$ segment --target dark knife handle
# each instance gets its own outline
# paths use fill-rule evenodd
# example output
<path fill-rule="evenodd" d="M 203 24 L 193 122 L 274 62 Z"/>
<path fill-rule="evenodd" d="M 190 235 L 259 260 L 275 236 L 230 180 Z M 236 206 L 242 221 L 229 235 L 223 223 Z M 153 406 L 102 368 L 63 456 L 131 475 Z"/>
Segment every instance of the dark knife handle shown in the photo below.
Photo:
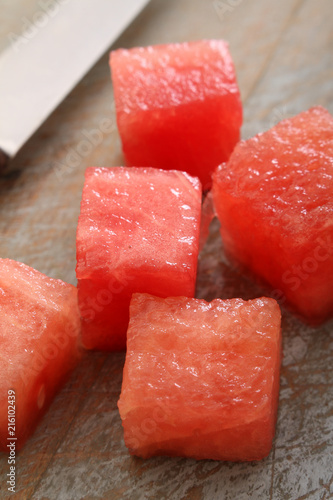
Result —
<path fill-rule="evenodd" d="M 9 161 L 9 157 L 4 151 L 0 149 L 0 176 L 5 169 Z"/>

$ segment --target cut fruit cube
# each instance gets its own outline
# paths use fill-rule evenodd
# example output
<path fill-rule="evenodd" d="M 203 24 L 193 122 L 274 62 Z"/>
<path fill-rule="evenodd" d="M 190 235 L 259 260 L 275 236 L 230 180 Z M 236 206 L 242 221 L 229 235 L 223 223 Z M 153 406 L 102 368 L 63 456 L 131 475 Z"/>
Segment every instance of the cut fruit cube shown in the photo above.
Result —
<path fill-rule="evenodd" d="M 77 234 L 77 272 L 80 310 L 83 321 L 82 338 L 86 349 L 121 350 L 126 348 L 126 332 L 128 324 L 130 299 L 133 292 L 145 292 L 164 297 L 171 295 L 193 296 L 195 291 L 201 212 L 201 186 L 199 180 L 179 171 L 166 171 L 150 168 L 136 168 L 116 167 L 112 168 L 87 168 Z"/>
<path fill-rule="evenodd" d="M 298 314 L 312 324 L 318 324 L 333 316 L 333 118 L 325 108 L 315 107 L 290 119 L 284 120 L 271 129 L 237 145 L 228 163 L 221 165 L 214 174 L 213 195 L 217 215 L 221 223 L 221 233 L 225 248 L 232 260 L 274 288 L 274 297 L 282 303 L 286 303 Z"/>
<path fill-rule="evenodd" d="M 233 63 L 227 44 L 224 40 L 203 40 L 187 43 L 181 43 L 134 48 L 129 50 L 121 49 L 111 52 L 110 61 L 117 116 L 117 121 L 127 165 L 150 166 L 166 169 L 177 169 L 199 177 L 205 191 L 211 187 L 211 173 L 222 162 L 227 160 L 240 137 L 240 129 L 242 122 L 242 106 Z"/>
<path fill-rule="evenodd" d="M 279 307 L 275 299 L 263 298 L 246 301 L 239 299 L 205 301 L 180 297 L 162 299 L 145 294 L 136 294 L 132 297 L 122 389 L 118 405 L 124 429 L 125 443 L 132 454 L 145 458 L 156 455 L 182 456 L 205 459 L 240 461 L 260 460 L 269 454 L 275 429 L 278 401 L 281 354 L 281 316 Z"/>
<path fill-rule="evenodd" d="M 58 390 L 62 387 L 79 360 L 81 351 L 79 347 L 80 317 L 77 302 L 77 289 L 72 285 L 50 278 L 26 265 L 9 259 L 0 259 L 0 356 L 1 360 L 0 377 L 0 450 L 9 452 L 7 446 L 13 438 L 16 450 L 20 449 L 35 429 L 42 416 L 46 411 Z"/>

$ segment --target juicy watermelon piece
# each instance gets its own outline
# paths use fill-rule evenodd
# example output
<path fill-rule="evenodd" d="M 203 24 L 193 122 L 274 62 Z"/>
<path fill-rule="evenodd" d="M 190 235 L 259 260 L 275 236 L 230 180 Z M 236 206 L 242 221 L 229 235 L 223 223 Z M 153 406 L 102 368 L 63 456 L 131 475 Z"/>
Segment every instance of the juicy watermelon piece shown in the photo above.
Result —
<path fill-rule="evenodd" d="M 110 59 L 118 125 L 123 147 L 123 151 L 128 165 L 151 166 L 166 169 L 178 169 L 199 177 L 205 190 L 211 186 L 211 174 L 220 163 L 227 160 L 239 138 L 242 121 L 242 107 L 232 59 L 230 55 L 227 43 L 221 40 L 203 40 L 189 43 L 173 44 L 136 48 L 128 50 L 122 49 L 111 52 Z"/>
<path fill-rule="evenodd" d="M 182 172 L 140 168 L 115 167 L 111 168 L 87 168 L 77 234 L 77 272 L 80 310 L 83 321 L 83 343 L 88 349 L 119 350 L 126 348 L 126 332 L 128 324 L 130 299 L 133 292 L 145 292 L 164 297 L 172 295 L 194 296 L 198 253 L 201 203 L 201 181 Z"/>
<path fill-rule="evenodd" d="M 278 400 L 281 353 L 280 310 L 275 300 L 266 297 L 246 302 L 240 299 L 206 301 L 181 297 L 163 299 L 144 294 L 134 294 L 131 303 L 126 356 L 121 394 L 118 404 L 124 428 L 125 443 L 132 454 L 145 458 L 155 455 L 184 456 L 203 459 L 242 461 L 259 460 L 269 454 L 275 429 Z"/>
<path fill-rule="evenodd" d="M 31 434 L 53 399 L 56 393 L 63 384 L 79 359 L 78 339 L 80 328 L 80 318 L 77 303 L 77 291 L 75 287 L 60 280 L 52 279 L 37 271 L 21 263 L 6 259 L 0 259 L 0 402 L 0 451 L 7 451 L 8 437 L 13 437 L 8 431 L 8 394 L 10 394 L 10 400 L 15 406 L 15 430 L 9 429 L 17 439 L 15 449 L 20 449 Z"/>
<path fill-rule="evenodd" d="M 292 118 L 281 122 L 268 131 L 237 145 L 228 163 L 220 166 L 214 175 L 213 194 L 216 211 L 221 223 L 221 233 L 227 253 L 237 262 L 275 288 L 274 297 L 289 304 L 302 317 L 315 324 L 322 322 L 333 315 L 333 117 L 322 107 L 315 107 Z"/>

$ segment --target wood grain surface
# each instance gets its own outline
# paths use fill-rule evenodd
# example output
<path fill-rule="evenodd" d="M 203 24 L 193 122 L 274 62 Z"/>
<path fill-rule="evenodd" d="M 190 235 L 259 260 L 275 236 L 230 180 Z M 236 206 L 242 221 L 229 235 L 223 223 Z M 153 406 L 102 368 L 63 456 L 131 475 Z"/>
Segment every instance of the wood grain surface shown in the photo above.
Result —
<path fill-rule="evenodd" d="M 321 500 L 333 498 L 333 322 L 316 329 L 308 328 L 287 312 L 283 311 L 284 354 L 277 431 L 273 449 L 269 457 L 259 463 L 239 464 L 160 457 L 146 460 L 131 457 L 124 445 L 121 423 L 116 406 L 120 391 L 124 354 L 89 353 L 56 399 L 34 435 L 18 456 L 16 495 L 7 491 L 6 478 L 8 471 L 7 455 L 0 454 L 0 498 L 35 499 L 161 499 L 189 500 L 298 499 Z M 244 105 L 243 137 L 248 137 L 315 104 L 323 104 L 333 113 L 333 40 L 332 1 L 326 0 L 152 0 L 113 47 L 127 47 L 204 38 L 223 38 L 229 41 L 236 68 Z M 95 66 L 24 147 L 12 162 L 8 174 L 0 180 L 0 256 L 19 260 L 49 275 L 75 284 L 75 235 L 85 168 L 89 166 L 110 166 L 123 164 L 113 105 L 113 96 L 107 53 Z M 264 291 L 231 268 L 225 257 L 216 222 L 212 225 L 209 239 L 200 257 L 197 295 L 204 298 L 241 296 L 245 299 L 260 295 Z M 0 50 L 12 43 L 10 34 L 22 35 L 25 24 L 41 7 L 41 2 L 33 0 L 1 1 Z M 91 129 L 101 130 L 106 122 L 109 128 L 99 144 L 87 148 L 82 145 Z"/>

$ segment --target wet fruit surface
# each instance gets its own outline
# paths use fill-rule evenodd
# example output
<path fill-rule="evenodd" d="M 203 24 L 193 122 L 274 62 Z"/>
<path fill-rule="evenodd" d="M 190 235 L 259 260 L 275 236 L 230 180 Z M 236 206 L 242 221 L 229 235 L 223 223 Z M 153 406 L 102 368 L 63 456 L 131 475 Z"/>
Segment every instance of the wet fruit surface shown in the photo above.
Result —
<path fill-rule="evenodd" d="M 199 177 L 205 190 L 211 186 L 211 174 L 218 164 L 227 160 L 240 137 L 240 127 L 242 123 L 242 106 L 233 63 L 227 43 L 222 40 L 203 40 L 189 43 L 162 45 L 128 50 L 120 49 L 111 53 L 110 63 L 114 88 L 118 126 L 122 140 L 123 149 L 128 165 L 143 166 L 154 166 L 160 168 L 182 170 Z"/>
<path fill-rule="evenodd" d="M 17 449 L 21 448 L 31 433 L 76 364 L 79 358 L 78 337 L 80 329 L 80 321 L 77 303 L 77 291 L 75 287 L 60 280 L 54 280 L 23 264 L 7 259 L 0 259 L 0 361 L 0 450 L 6 451 L 7 437 L 15 435 Z M 8 391 L 15 391 L 15 433 L 8 435 Z"/>
<path fill-rule="evenodd" d="M 136 292 L 145 292 L 164 297 L 176 295 L 193 296 L 195 290 L 201 211 L 201 188 L 199 180 L 181 172 L 153 169 L 116 167 L 108 169 L 87 169 L 77 235 L 77 272 L 80 308 L 83 319 L 83 343 L 89 348 L 116 350 L 125 348 L 131 293 Z"/>
<path fill-rule="evenodd" d="M 289 304 L 293 309 L 314 324 L 333 316 L 333 118 L 324 108 L 316 107 L 280 123 L 268 131 L 241 143 L 236 147 L 229 162 L 220 166 L 214 176 L 213 196 L 218 217 L 221 223 L 221 233 L 225 248 L 231 258 L 274 287 L 275 297 L 283 303 Z"/>
<path fill-rule="evenodd" d="M 256 299 L 247 302 L 240 299 L 221 300 L 217 299 L 210 303 L 203 300 L 181 297 L 162 299 L 145 294 L 135 294 L 131 300 L 130 319 L 122 391 L 118 405 L 123 423 L 126 444 L 132 453 L 146 458 L 153 455 L 173 455 L 224 460 L 256 460 L 267 456 L 271 448 L 275 427 L 279 384 L 281 337 L 280 328 L 281 314 L 277 302 L 267 298 Z"/>

